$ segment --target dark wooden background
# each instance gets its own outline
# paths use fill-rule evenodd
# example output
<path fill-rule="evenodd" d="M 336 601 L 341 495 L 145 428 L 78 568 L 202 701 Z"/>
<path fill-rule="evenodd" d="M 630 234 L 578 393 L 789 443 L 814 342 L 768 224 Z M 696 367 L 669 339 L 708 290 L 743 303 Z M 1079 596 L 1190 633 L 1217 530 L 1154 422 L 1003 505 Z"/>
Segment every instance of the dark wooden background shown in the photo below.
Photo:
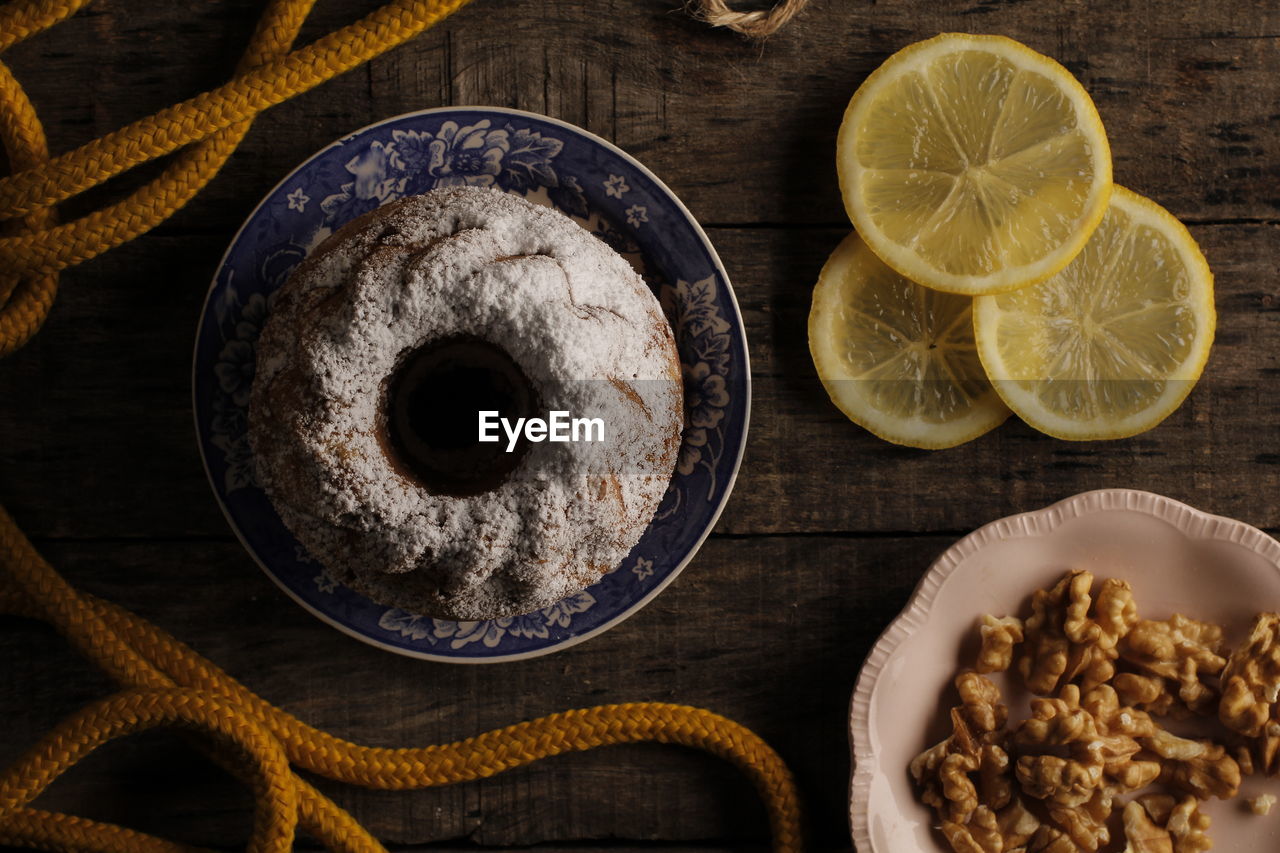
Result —
<path fill-rule="evenodd" d="M 846 704 L 861 660 L 935 555 L 974 526 L 1096 487 L 1146 488 L 1280 531 L 1280 283 L 1280 3 L 1257 0 L 819 0 L 763 48 L 691 20 L 673 0 L 478 0 L 407 46 L 262 116 L 220 176 L 189 206 L 151 234 L 69 273 L 45 331 L 0 367 L 0 499 L 72 582 L 133 609 L 178 635 L 267 697 L 317 725 L 358 741 L 391 746 L 448 740 L 568 707 L 625 700 L 668 700 L 705 706 L 747 723 L 776 746 L 800 778 L 816 847 L 846 848 Z M 231 536 L 205 482 L 191 427 L 189 372 L 194 326 L 214 265 L 238 224 L 280 176 L 327 141 L 388 115 L 446 104 L 493 104 L 543 112 L 589 128 L 643 160 L 677 192 L 705 226 L 731 274 L 748 327 L 756 391 L 750 442 L 736 490 L 714 535 L 675 585 L 623 626 L 569 651 L 525 663 L 470 667 L 415 662 L 371 649 L 320 624 L 271 585 Z M 1005 33 L 1061 60 L 1092 92 L 1110 132 L 1117 180 L 1160 201 L 1192 227 L 1218 277 L 1219 338 L 1200 387 L 1162 427 L 1132 440 L 1085 445 L 1051 440 L 1015 421 L 962 448 L 934 453 L 890 447 L 846 421 L 824 397 L 807 354 L 805 323 L 812 283 L 823 260 L 847 230 L 831 157 L 845 101 L 875 65 L 905 44 L 947 30 Z M 480 783 L 405 794 L 326 788 L 390 846 L 717 849 L 762 846 L 767 830 L 751 789 L 717 760 L 676 748 L 636 746 L 554 759 Z M 225 80 L 263 5 L 262 0 L 104 1 L 5 56 L 39 108 L 56 152 Z M 53 787 L 42 803 L 207 845 L 234 848 L 248 831 L 248 796 L 175 739 L 154 734 L 110 746 Z M 0 618 L 0 760 L 7 761 L 64 715 L 110 687 L 43 625 Z M 322 0 L 302 36 L 308 40 L 374 7 L 374 0 Z"/>

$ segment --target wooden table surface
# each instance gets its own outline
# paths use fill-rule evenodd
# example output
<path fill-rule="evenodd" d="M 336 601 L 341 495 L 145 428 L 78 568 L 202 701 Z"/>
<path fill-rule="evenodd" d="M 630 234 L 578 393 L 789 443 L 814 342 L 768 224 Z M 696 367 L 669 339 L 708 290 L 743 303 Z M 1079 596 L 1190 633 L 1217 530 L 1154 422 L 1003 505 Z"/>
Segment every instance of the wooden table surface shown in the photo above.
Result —
<path fill-rule="evenodd" d="M 68 273 L 44 332 L 0 367 L 0 499 L 72 582 L 151 618 L 302 719 L 356 741 L 391 746 L 450 740 L 564 708 L 635 699 L 704 705 L 751 726 L 778 748 L 800 779 L 815 847 L 846 848 L 846 705 L 861 660 L 934 556 L 974 526 L 1096 487 L 1143 487 L 1274 531 L 1280 528 L 1280 283 L 1280 5 L 1271 0 L 818 0 L 763 48 L 691 20 L 673 0 L 477 0 L 445 23 L 379 60 L 264 114 L 216 180 L 190 205 L 152 233 Z M 277 591 L 233 538 L 207 487 L 192 432 L 189 375 L 194 326 L 214 266 L 238 224 L 282 174 L 333 138 L 395 113 L 445 104 L 491 104 L 542 112 L 580 125 L 620 145 L 661 175 L 706 227 L 732 278 L 748 329 L 756 393 L 743 472 L 718 528 L 683 576 L 623 626 L 568 651 L 528 662 L 474 667 L 424 663 L 373 650 L 324 626 Z M 1163 426 L 1135 439 L 1089 445 L 1052 440 L 1015 421 L 962 448 L 934 453 L 892 447 L 847 422 L 825 398 L 808 357 L 805 329 L 811 286 L 827 254 L 847 231 L 831 162 L 835 134 L 847 97 L 876 65 L 904 44 L 948 30 L 1005 33 L 1061 60 L 1090 90 L 1110 131 L 1117 181 L 1156 199 L 1189 224 L 1217 275 L 1218 341 L 1199 388 Z M 375 793 L 321 784 L 389 846 L 717 849 L 762 846 L 767 827 L 751 788 L 719 761 L 677 748 L 639 745 L 553 759 L 480 783 L 409 793 Z M 38 107 L 57 152 L 225 80 L 263 5 L 259 0 L 103 1 L 5 56 Z M 157 733 L 109 746 L 53 787 L 42 803 L 213 847 L 234 848 L 248 832 L 248 796 L 178 739 Z M 0 618 L 0 760 L 7 761 L 68 713 L 110 687 L 43 625 Z M 321 0 L 302 36 L 308 40 L 374 7 L 373 0 Z M 66 207 L 69 216 L 120 191 L 109 188 Z"/>

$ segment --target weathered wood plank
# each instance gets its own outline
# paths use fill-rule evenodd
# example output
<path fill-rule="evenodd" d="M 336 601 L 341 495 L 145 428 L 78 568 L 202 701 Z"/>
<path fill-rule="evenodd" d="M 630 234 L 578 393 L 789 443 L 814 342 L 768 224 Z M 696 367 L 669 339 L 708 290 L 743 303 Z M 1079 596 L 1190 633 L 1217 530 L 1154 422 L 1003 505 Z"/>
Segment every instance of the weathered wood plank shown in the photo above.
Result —
<path fill-rule="evenodd" d="M 748 452 L 737 488 L 719 529 L 739 534 L 844 531 L 963 531 L 1010 512 L 1030 510 L 1084 489 L 1111 486 L 1143 487 L 1269 528 L 1280 528 L 1280 505 L 1256 497 L 1280 491 L 1280 398 L 1272 391 L 1280 366 L 1280 294 L 1274 276 L 1278 227 L 1266 225 L 1197 226 L 1194 230 L 1217 272 L 1219 339 L 1202 381 L 1187 403 L 1164 424 L 1143 436 L 1118 442 L 1070 443 L 1047 438 L 1014 421 L 965 447 L 934 453 L 892 447 L 849 423 L 826 399 L 808 356 L 805 328 L 812 280 L 843 232 L 826 229 L 713 229 L 711 234 L 734 280 L 748 329 L 756 387 Z M 47 329 L 0 368 L 0 396 L 18 403 L 0 424 L 0 495 L 34 534 L 48 536 L 221 536 L 227 531 L 203 477 L 190 422 L 189 352 L 200 301 L 226 235 L 148 237 L 70 273 Z"/>
<path fill-rule="evenodd" d="M 447 741 L 567 708 L 619 701 L 657 700 L 706 706 L 752 727 L 778 749 L 797 774 L 805 794 L 816 839 L 826 846 L 844 844 L 846 706 L 861 659 L 929 562 L 951 542 L 946 538 L 777 537 L 743 543 L 713 538 L 681 578 L 644 610 L 618 628 L 564 653 L 517 664 L 463 667 L 408 660 L 360 644 L 319 623 L 280 593 L 233 542 L 178 543 L 98 541 L 41 543 L 44 554 L 75 584 L 130 608 L 180 637 L 262 695 L 312 723 L 359 742 L 391 746 Z M 326 786 L 382 839 L 402 843 L 451 840 L 494 846 L 599 839 L 764 841 L 766 829 L 750 787 L 718 760 L 677 748 L 638 744 L 553 759 L 482 782 L 414 793 L 378 793 Z M 55 785 L 42 803 L 200 843 L 231 847 L 246 832 L 246 796 L 177 740 L 158 734 L 115 744 Z M 0 744 L 0 767 L 66 714 L 108 691 L 107 683 L 43 625 L 0 618 L 0 715 L 9 729 Z"/>
<path fill-rule="evenodd" d="M 1280 12 L 1263 0 L 1201 0 L 1157 7 L 1139 0 L 1098 5 L 1050 0 L 924 4 L 918 2 L 818 3 L 761 49 L 693 21 L 672 2 L 479 0 L 430 32 L 384 58 L 272 111 L 258 122 L 242 150 L 195 208 L 176 217 L 179 224 L 233 226 L 263 192 L 307 154 L 364 123 L 405 111 L 444 104 L 487 103 L 546 112 L 583 124 L 633 152 L 679 190 L 696 214 L 709 224 L 843 222 L 831 159 L 834 137 L 846 99 L 866 75 L 890 53 L 910 42 L 947 30 L 1004 32 L 1052 55 L 1080 76 L 1097 101 L 1111 135 L 1118 181 L 1160 199 L 1180 216 L 1204 220 L 1280 218 L 1280 113 L 1277 109 Z M 170 7 L 101 0 L 87 13 L 13 50 L 10 62 L 44 112 L 55 149 L 63 150 L 213 84 L 229 74 L 258 5 L 239 0 L 184 5 L 180 24 Z M 323 3 L 305 34 L 316 35 L 374 6 L 364 0 L 354 4 Z"/>

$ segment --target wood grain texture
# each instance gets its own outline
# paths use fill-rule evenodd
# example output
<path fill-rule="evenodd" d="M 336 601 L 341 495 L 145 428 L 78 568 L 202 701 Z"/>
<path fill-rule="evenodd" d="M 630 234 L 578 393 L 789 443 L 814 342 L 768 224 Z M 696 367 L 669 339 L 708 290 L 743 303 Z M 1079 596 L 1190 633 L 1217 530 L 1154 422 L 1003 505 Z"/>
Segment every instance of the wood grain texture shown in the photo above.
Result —
<path fill-rule="evenodd" d="M 794 24 L 760 48 L 690 20 L 673 0 L 480 0 L 395 52 L 261 116 L 238 153 L 197 200 L 154 233 L 64 275 L 63 291 L 44 332 L 0 367 L 0 498 L 72 582 L 141 612 L 302 718 L 356 740 L 393 746 L 450 739 L 573 706 L 644 699 L 700 704 L 749 724 L 778 747 L 800 778 L 817 847 L 845 847 L 845 708 L 859 662 L 932 559 L 956 537 L 990 520 L 1100 486 L 1138 486 L 1280 531 L 1280 283 L 1280 7 L 1265 0 L 960 0 L 815 0 Z M 326 142 L 389 115 L 444 104 L 491 104 L 539 111 L 576 123 L 621 145 L 660 174 L 708 228 L 734 282 L 747 325 L 756 391 L 744 471 L 716 534 L 678 582 L 625 625 L 562 654 L 515 665 L 456 667 L 405 660 L 367 648 L 324 627 L 278 593 L 231 538 L 204 480 L 191 427 L 189 369 L 194 326 L 212 271 L 234 229 L 278 178 Z M 1091 90 L 1110 132 L 1117 179 L 1189 221 L 1217 276 L 1219 336 L 1202 384 L 1161 428 L 1127 441 L 1077 445 L 1048 439 L 1014 421 L 970 445 L 937 454 L 891 447 L 848 423 L 826 399 L 808 359 L 805 325 L 812 280 L 846 229 L 830 155 L 843 106 L 860 81 L 894 49 L 944 30 L 1006 33 L 1058 58 Z M 733 771 L 706 757 L 664 747 L 628 747 L 560 758 L 476 784 L 407 794 L 334 791 L 380 838 L 412 850 L 433 841 L 469 850 L 573 843 L 577 849 L 741 849 L 762 844 L 766 830 L 753 794 Z M 257 0 L 203 0 L 179 5 L 97 0 L 88 10 L 4 57 L 32 94 L 56 150 L 64 150 L 226 79 L 263 5 Z M 178 740 L 155 735 L 111 746 L 51 789 L 44 803 L 199 843 L 233 848 L 248 829 L 247 797 Z M 0 619 L 0 715 L 10 727 L 0 758 L 8 761 L 62 716 L 110 687 L 44 627 Z M 377 6 L 375 0 L 321 0 L 301 39 L 309 40 Z M 70 217 L 136 181 L 132 175 L 65 207 Z"/>
<path fill-rule="evenodd" d="M 1280 10 L 1266 0 L 1202 0 L 1198 2 L 1002 0 L 956 2 L 816 0 L 792 26 L 760 48 L 695 22 L 668 0 L 480 0 L 412 43 L 264 115 L 227 172 L 174 227 L 230 226 L 289 168 L 326 141 L 390 114 L 441 104 L 490 104 L 535 110 L 573 121 L 620 144 L 674 185 L 701 220 L 711 224 L 844 222 L 829 156 L 841 113 L 853 89 L 886 56 L 910 42 L 946 30 L 1003 32 L 1055 57 L 1080 77 L 1098 104 L 1113 143 L 1117 181 L 1159 199 L 1177 215 L 1203 222 L 1280 217 L 1280 151 L 1274 73 L 1279 58 Z M 103 0 L 86 13 L 12 51 L 11 62 L 43 112 L 55 149 L 67 148 L 218 82 L 230 73 L 259 4 L 241 0 L 208 0 L 176 8 Z M 322 2 L 303 34 L 304 41 L 375 6 L 370 0 Z"/>

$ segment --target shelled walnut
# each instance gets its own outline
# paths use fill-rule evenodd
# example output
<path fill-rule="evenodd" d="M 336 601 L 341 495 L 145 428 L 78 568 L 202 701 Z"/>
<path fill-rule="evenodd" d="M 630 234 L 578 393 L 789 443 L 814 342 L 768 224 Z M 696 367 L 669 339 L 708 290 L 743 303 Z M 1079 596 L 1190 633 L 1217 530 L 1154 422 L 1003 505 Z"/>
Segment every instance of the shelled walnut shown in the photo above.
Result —
<path fill-rule="evenodd" d="M 1017 853 L 1041 827 L 1041 822 L 1016 799 L 997 812 L 980 805 L 967 825 L 944 820 L 940 828 L 956 853 Z"/>
<path fill-rule="evenodd" d="M 1095 791 L 1089 800 L 1075 808 L 1069 808 L 1050 806 L 1048 811 L 1054 828 L 1063 834 L 1077 850 L 1093 853 L 1110 842 L 1110 832 L 1107 823 L 1112 813 L 1116 795 L 1122 791 L 1116 786 L 1104 785 Z"/>
<path fill-rule="evenodd" d="M 1123 813 L 1123 822 L 1126 844 L 1125 853 L 1174 853 L 1172 837 L 1166 829 L 1153 821 L 1144 807 L 1138 801 L 1132 801 L 1125 806 Z"/>
<path fill-rule="evenodd" d="M 1210 818 L 1199 810 L 1199 801 L 1189 796 L 1179 801 L 1168 795 L 1146 795 L 1127 804 L 1123 813 L 1126 844 L 1125 853 L 1203 853 L 1213 846 L 1207 834 Z"/>
<path fill-rule="evenodd" d="M 1169 619 L 1161 621 L 1139 620 L 1119 645 L 1120 658 L 1126 664 L 1138 670 L 1138 674 L 1123 673 L 1116 676 L 1116 686 L 1127 703 L 1158 714 L 1179 714 L 1183 709 L 1202 714 L 1212 713 L 1218 702 L 1218 693 L 1211 680 L 1222 672 L 1227 662 L 1223 654 L 1223 633 L 1220 626 L 1176 614 Z"/>
<path fill-rule="evenodd" d="M 979 634 L 981 645 L 975 668 L 978 673 L 1004 672 L 1012 665 L 1015 647 L 1024 639 L 1023 622 L 1015 617 L 1003 617 L 999 618 L 989 615 L 982 615 L 979 625 Z"/>
<path fill-rule="evenodd" d="M 1208 740 L 1197 740 L 1178 737 L 1160 728 L 1153 734 L 1139 739 L 1145 750 L 1158 757 L 1161 770 L 1159 778 L 1161 782 L 1203 800 L 1213 798 L 1226 799 L 1235 796 L 1240 786 L 1241 772 L 1238 764 L 1225 747 Z"/>
<path fill-rule="evenodd" d="M 1029 690 L 1041 696 L 1055 695 L 1062 686 L 1079 678 L 1085 691 L 1110 680 L 1115 671 L 1114 661 L 1118 658 L 1117 644 L 1138 620 L 1129 584 L 1111 578 L 1103 582 L 1095 602 L 1091 595 L 1093 577 L 1089 572 L 1075 571 L 1067 574 L 1052 589 L 1036 591 L 1032 601 L 1033 615 L 1026 620 L 1024 649 L 1018 660 L 1018 669 Z"/>
<path fill-rule="evenodd" d="M 1280 772 L 1280 614 L 1265 613 L 1257 615 L 1247 643 L 1231 655 L 1222 671 L 1222 694 L 1219 706 L 1219 718 L 1227 727 L 1251 740 L 1250 746 L 1255 767 L 1270 775 Z"/>

